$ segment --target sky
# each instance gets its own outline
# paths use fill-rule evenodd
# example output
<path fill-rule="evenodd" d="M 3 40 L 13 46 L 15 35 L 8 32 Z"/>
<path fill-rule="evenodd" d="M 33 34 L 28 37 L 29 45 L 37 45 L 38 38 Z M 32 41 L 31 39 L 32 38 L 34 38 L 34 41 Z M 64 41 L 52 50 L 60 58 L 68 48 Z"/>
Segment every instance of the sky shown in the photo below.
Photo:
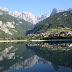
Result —
<path fill-rule="evenodd" d="M 7 7 L 9 11 L 17 11 L 21 13 L 24 11 L 26 11 L 30 12 L 34 15 L 37 16 L 41 16 L 43 14 L 49 13 L 49 15 L 52 11 L 54 7 L 55 8 L 62 10 L 67 10 L 67 9 L 72 7 L 72 0 L 0 0 L 0 6 L 3 7 Z"/>

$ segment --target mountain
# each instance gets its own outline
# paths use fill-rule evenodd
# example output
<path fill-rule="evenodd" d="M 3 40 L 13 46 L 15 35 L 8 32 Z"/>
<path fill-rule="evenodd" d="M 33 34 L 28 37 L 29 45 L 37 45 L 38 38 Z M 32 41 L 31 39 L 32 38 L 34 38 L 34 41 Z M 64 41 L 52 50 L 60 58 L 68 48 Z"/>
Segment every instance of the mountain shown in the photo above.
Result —
<path fill-rule="evenodd" d="M 17 69 L 18 70 L 20 68 L 25 67 L 23 68 L 28 69 L 36 65 L 37 64 L 41 63 L 47 65 L 52 66 L 52 63 L 50 61 L 46 61 L 46 60 L 41 58 L 36 55 L 33 56 L 27 59 L 26 60 L 19 63 L 17 63 L 10 67 L 12 69 Z"/>
<path fill-rule="evenodd" d="M 28 12 L 19 13 L 16 11 L 12 12 L 14 11 L 10 12 L 9 13 L 9 14 L 15 17 L 18 17 L 20 19 L 24 19 L 26 21 L 30 22 L 34 24 L 35 23 L 36 25 L 37 21 L 36 18 L 32 13 Z"/>
<path fill-rule="evenodd" d="M 31 12 L 25 11 L 21 13 L 20 13 L 16 11 L 11 11 L 11 12 L 5 7 L 0 7 L 0 10 L 7 12 L 12 16 L 20 19 L 24 19 L 24 20 L 29 22 L 33 24 L 35 24 L 49 17 L 51 15 L 49 14 L 45 14 L 41 16 L 37 16 L 39 17 L 33 15 Z"/>
<path fill-rule="evenodd" d="M 52 11 L 51 15 L 49 16 L 51 16 L 57 13 L 64 12 L 63 10 L 59 10 L 56 8 L 55 7 Z"/>
<path fill-rule="evenodd" d="M 9 14 L 15 17 L 17 17 L 21 19 L 25 19 L 24 20 L 29 22 L 33 24 L 35 24 L 41 21 L 50 16 L 49 14 L 45 14 L 41 16 L 39 16 L 37 17 L 32 14 L 33 13 L 27 12 L 19 13 L 16 11 L 13 12 L 12 10 L 10 13 L 9 11 Z"/>
<path fill-rule="evenodd" d="M 70 8 L 66 10 L 59 10 L 56 8 L 55 8 L 51 11 L 53 12 L 49 15 L 51 16 L 55 15 L 57 13 L 68 11 L 72 10 L 72 8 Z"/>
<path fill-rule="evenodd" d="M 39 16 L 38 15 L 37 20 L 38 22 L 42 21 L 50 16 L 50 14 L 45 14 L 41 16 Z"/>
<path fill-rule="evenodd" d="M 49 17 L 41 22 L 37 23 L 33 30 L 32 29 L 32 33 L 40 33 L 48 31 L 48 29 L 55 29 L 59 27 L 63 28 L 66 27 L 72 28 L 72 10 L 71 10 L 69 11 L 68 11 L 57 13 L 54 15 Z"/>
<path fill-rule="evenodd" d="M 69 8 L 68 11 L 72 10 L 72 8 Z"/>
<path fill-rule="evenodd" d="M 8 10 L 5 8 L 1 9 L 3 8 L 0 8 L 0 37 L 24 37 L 26 33 L 26 31 L 32 29 L 34 27 L 33 24 L 26 21 L 22 19 L 17 18 L 10 15 Z"/>
<path fill-rule="evenodd" d="M 47 18 L 57 13 L 64 12 L 65 10 L 59 10 L 56 8 L 53 9 L 51 14 L 43 14 L 42 16 L 38 16 L 38 17 L 33 15 L 31 12 L 25 11 L 22 13 L 20 13 L 16 11 L 11 11 L 11 12 L 5 7 L 0 7 L 0 10 L 7 12 L 12 16 L 13 16 L 20 19 L 24 19 L 24 20 L 29 22 L 33 24 L 35 24 L 41 21 L 42 21 Z M 72 8 L 69 8 L 69 9 L 65 11 L 69 11 L 72 10 Z"/>
<path fill-rule="evenodd" d="M 8 9 L 5 7 L 1 7 L 0 5 L 0 10 L 7 12 L 8 12 Z"/>

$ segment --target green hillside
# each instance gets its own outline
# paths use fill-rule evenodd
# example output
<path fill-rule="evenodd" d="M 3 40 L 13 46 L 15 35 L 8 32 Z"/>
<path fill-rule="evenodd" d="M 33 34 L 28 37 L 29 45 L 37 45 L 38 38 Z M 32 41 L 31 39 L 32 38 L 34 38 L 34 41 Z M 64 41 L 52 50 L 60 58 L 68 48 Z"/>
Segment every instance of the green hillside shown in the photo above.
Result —
<path fill-rule="evenodd" d="M 37 23 L 33 30 L 30 32 L 35 33 L 41 33 L 45 32 L 49 29 L 56 29 L 60 27 L 61 28 L 67 27 L 72 28 L 72 11 L 65 11 L 67 12 L 63 12 L 55 14 L 56 15 L 50 16 L 50 17 L 46 19 L 41 22 Z"/>
<path fill-rule="evenodd" d="M 16 18 L 8 14 L 8 12 L 5 12 L 0 10 L 0 13 L 2 13 L 2 15 L 0 15 L 0 20 L 2 23 L 2 27 L 0 24 L 0 38 L 5 37 L 9 37 L 7 38 L 12 37 L 24 37 L 26 35 L 26 31 L 29 30 L 33 29 L 34 26 L 32 26 L 34 25 L 22 19 Z M 14 21 L 14 24 L 13 24 L 15 28 L 13 28 L 7 27 L 7 22 L 12 22 L 13 23 Z M 3 25 L 5 25 L 4 28 L 6 27 L 6 29 L 8 29 L 12 34 L 11 36 L 10 34 L 3 31 L 2 29 Z M 15 33 L 15 31 L 16 31 L 16 32 Z"/>

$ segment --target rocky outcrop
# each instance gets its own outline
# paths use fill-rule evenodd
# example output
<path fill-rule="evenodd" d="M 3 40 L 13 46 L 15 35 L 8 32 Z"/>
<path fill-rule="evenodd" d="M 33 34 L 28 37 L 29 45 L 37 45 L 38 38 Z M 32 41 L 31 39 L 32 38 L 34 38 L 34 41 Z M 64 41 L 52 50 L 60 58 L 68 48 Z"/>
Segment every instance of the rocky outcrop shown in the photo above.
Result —
<path fill-rule="evenodd" d="M 63 10 L 59 10 L 56 8 L 55 7 L 52 11 L 52 12 L 50 16 L 52 16 L 57 13 L 64 12 Z"/>

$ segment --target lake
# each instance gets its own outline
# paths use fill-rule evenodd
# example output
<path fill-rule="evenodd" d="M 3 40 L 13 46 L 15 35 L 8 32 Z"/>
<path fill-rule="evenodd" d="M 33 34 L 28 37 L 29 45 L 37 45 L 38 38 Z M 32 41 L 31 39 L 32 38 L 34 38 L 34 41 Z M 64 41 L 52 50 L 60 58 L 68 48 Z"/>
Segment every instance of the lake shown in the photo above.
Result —
<path fill-rule="evenodd" d="M 72 72 L 72 42 L 19 42 L 17 43 L 0 43 L 0 72 Z"/>

